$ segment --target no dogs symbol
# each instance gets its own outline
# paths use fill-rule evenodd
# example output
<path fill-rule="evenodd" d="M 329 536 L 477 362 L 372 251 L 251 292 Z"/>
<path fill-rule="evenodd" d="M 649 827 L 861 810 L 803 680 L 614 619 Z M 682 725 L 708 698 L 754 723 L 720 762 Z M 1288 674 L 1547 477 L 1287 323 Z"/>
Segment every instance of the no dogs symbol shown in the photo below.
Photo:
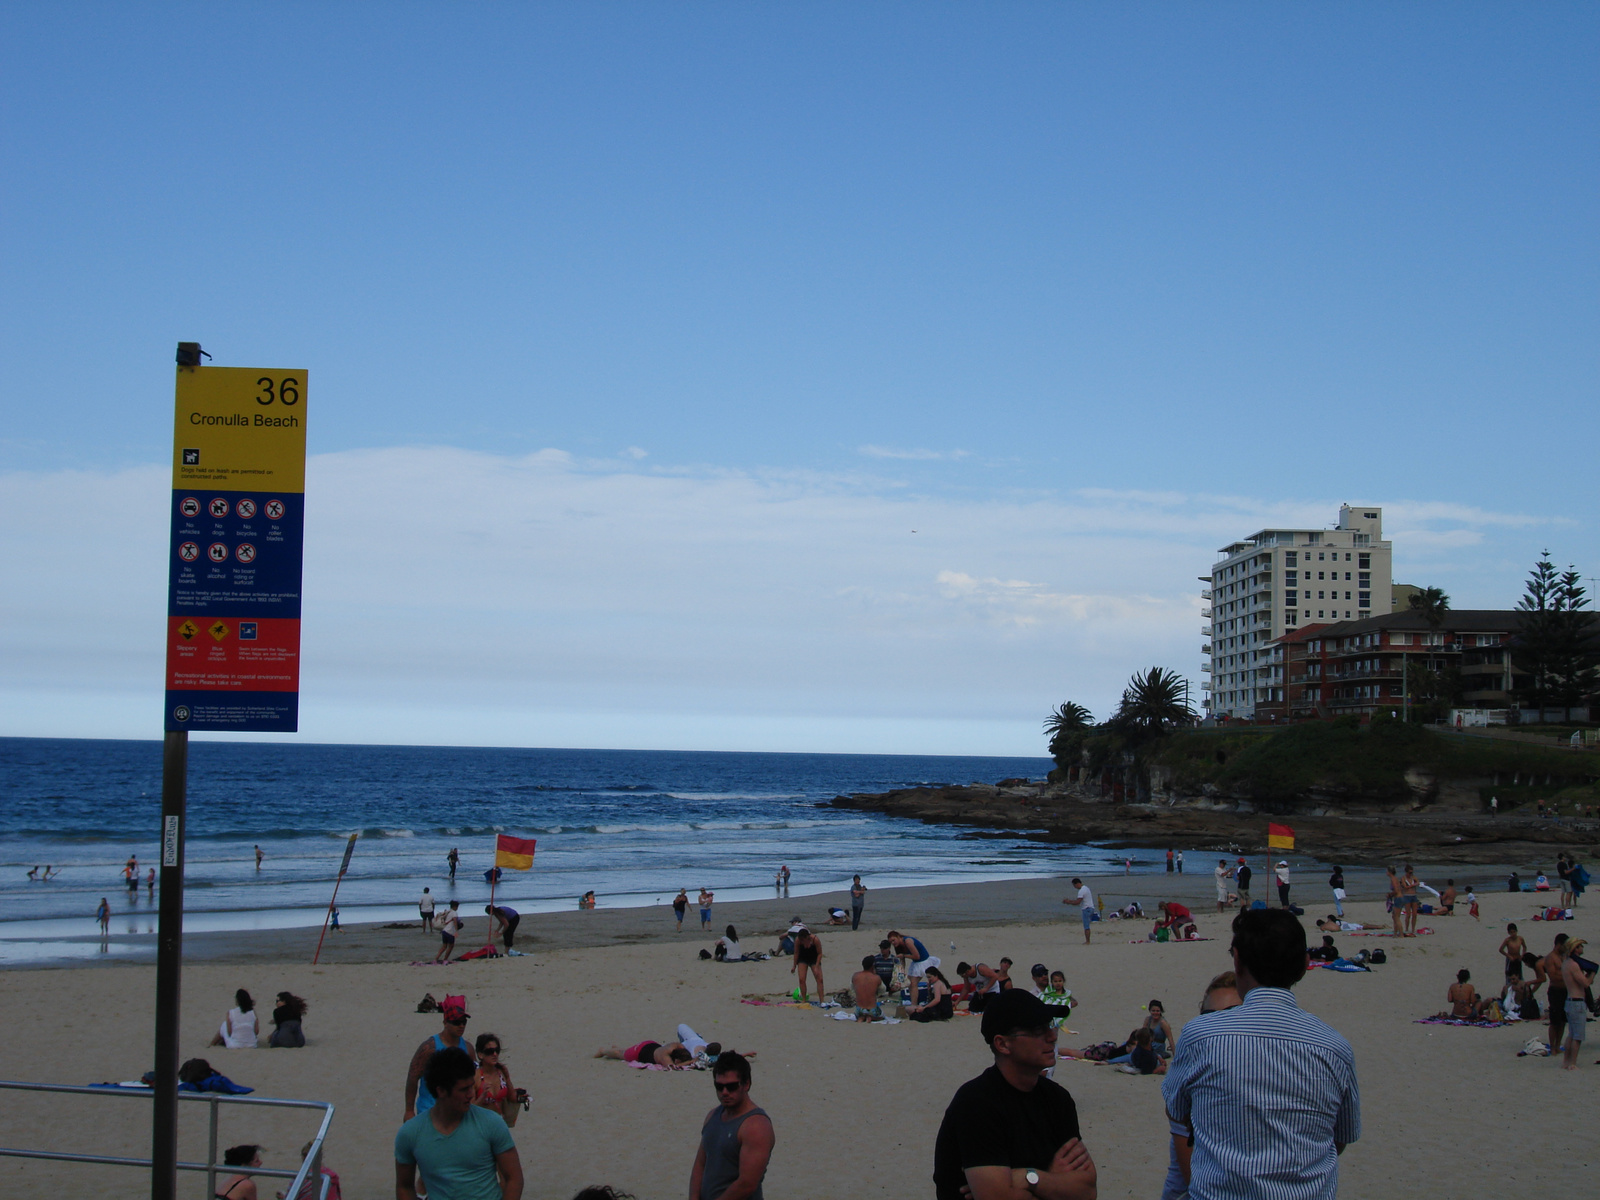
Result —
<path fill-rule="evenodd" d="M 225 518 L 228 514 L 230 506 L 227 500 L 219 497 L 214 499 L 210 502 L 209 509 L 210 514 L 213 518 L 220 519 Z"/>

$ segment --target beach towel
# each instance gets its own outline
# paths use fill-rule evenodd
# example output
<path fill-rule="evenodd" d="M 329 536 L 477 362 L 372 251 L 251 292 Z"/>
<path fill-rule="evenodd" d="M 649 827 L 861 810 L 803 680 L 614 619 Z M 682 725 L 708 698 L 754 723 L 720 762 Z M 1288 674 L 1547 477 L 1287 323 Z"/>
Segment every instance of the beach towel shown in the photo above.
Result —
<path fill-rule="evenodd" d="M 1480 1028 L 1497 1028 L 1509 1025 L 1513 1022 L 1503 1020 L 1497 1021 L 1471 1021 L 1457 1018 L 1432 1017 L 1416 1020 L 1412 1023 L 1425 1024 L 1460 1026 Z"/>
<path fill-rule="evenodd" d="M 463 961 L 479 959 L 496 958 L 500 957 L 500 953 L 492 946 L 485 946 L 476 950 L 456 956 L 456 961 Z"/>
<path fill-rule="evenodd" d="M 1363 965 L 1340 958 L 1331 962 L 1313 961 L 1308 964 L 1310 968 L 1317 968 L 1345 973 L 1366 973 L 1370 970 Z"/>

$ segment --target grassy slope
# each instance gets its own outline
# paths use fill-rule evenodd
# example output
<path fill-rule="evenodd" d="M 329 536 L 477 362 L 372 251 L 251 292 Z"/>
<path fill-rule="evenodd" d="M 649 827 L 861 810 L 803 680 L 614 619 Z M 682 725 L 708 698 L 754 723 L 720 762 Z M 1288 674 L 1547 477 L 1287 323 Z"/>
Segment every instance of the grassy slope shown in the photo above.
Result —
<path fill-rule="evenodd" d="M 1211 783 L 1228 792 L 1265 797 L 1299 795 L 1314 787 L 1335 787 L 1374 796 L 1403 796 L 1406 792 L 1404 777 L 1409 768 L 1422 768 L 1445 780 L 1487 779 L 1498 774 L 1508 783 L 1515 774 L 1551 776 L 1554 788 L 1591 783 L 1600 761 L 1593 756 L 1525 744 L 1462 736 L 1391 721 L 1364 726 L 1345 720 L 1306 723 L 1275 731 L 1200 731 L 1172 734 L 1151 754 L 1151 762 L 1174 771 L 1176 786 L 1188 791 Z"/>

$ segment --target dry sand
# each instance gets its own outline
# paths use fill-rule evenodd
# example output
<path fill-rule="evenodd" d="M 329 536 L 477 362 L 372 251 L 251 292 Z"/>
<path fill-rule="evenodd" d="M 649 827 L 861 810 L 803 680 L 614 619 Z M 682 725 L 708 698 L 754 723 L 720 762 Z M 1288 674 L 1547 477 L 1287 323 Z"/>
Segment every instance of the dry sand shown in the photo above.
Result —
<path fill-rule="evenodd" d="M 663 909 L 525 917 L 522 932 L 537 935 L 529 956 L 439 967 L 358 959 L 432 956 L 436 940 L 418 930 L 351 931 L 312 969 L 305 930 L 239 936 L 184 970 L 183 1057 L 202 1056 L 261 1095 L 332 1100 L 338 1105 L 327 1154 L 353 1200 L 393 1196 L 392 1137 L 401 1116 L 404 1069 L 417 1043 L 440 1027 L 438 1017 L 413 1012 L 422 994 L 465 993 L 474 1018 L 468 1032 L 501 1035 L 515 1079 L 535 1100 L 514 1131 L 533 1197 L 568 1198 L 583 1184 L 604 1180 L 648 1198 L 684 1196 L 700 1123 L 714 1101 L 708 1072 L 648 1072 L 589 1057 L 598 1046 L 670 1038 L 680 1020 L 724 1044 L 756 1051 L 754 1097 L 773 1115 L 778 1141 L 766 1187 L 770 1197 L 929 1196 L 933 1137 L 952 1091 L 990 1062 L 974 1017 L 934 1025 L 856 1026 L 807 1009 L 742 1005 L 744 993 L 775 995 L 793 985 L 789 960 L 727 965 L 698 961 L 703 936 L 692 911 L 680 935 Z M 1301 1003 L 1351 1039 L 1363 1094 L 1363 1138 L 1341 1160 L 1343 1195 L 1368 1198 L 1413 1191 L 1428 1200 L 1522 1191 L 1531 1184 L 1589 1186 L 1600 1037 L 1571 1074 L 1549 1059 L 1515 1057 L 1535 1028 L 1476 1029 L 1412 1024 L 1444 1006 L 1444 991 L 1462 965 L 1490 987 L 1501 979 L 1495 947 L 1513 919 L 1542 953 L 1555 932 L 1595 937 L 1594 915 L 1554 927 L 1530 922 L 1534 898 L 1481 891 L 1483 917 L 1423 918 L 1438 932 L 1412 941 L 1341 937 L 1345 950 L 1383 945 L 1391 961 L 1368 975 L 1315 971 L 1297 988 Z M 861 931 L 820 928 L 828 986 L 837 989 L 891 924 L 916 934 L 951 967 L 957 957 L 1060 967 L 1081 1002 L 1065 1045 L 1126 1036 L 1152 997 L 1164 1000 L 1175 1029 L 1194 1011 L 1206 980 L 1227 967 L 1226 918 L 1195 902 L 1206 943 L 1138 944 L 1149 924 L 1101 922 L 1087 948 L 1061 879 L 873 892 Z M 134 1078 L 149 1067 L 153 968 L 7 970 L 0 978 L 5 1007 L 7 1078 L 75 1083 Z M 1074 1094 L 1105 1197 L 1158 1197 L 1168 1157 L 1159 1080 L 1064 1060 L 1055 1077 Z M 7 1145 L 147 1155 L 149 1110 L 142 1100 L 42 1099 L 0 1091 Z M 295 1051 L 207 1049 L 206 1044 L 240 985 L 264 1001 L 281 988 L 309 998 L 308 1047 Z M 9 1160 L 3 1195 L 57 1182 L 71 1196 L 144 1195 L 148 1183 L 138 1172 Z M 275 1117 L 252 1126 L 225 1114 L 222 1142 L 265 1141 L 267 1165 L 289 1165 L 312 1127 L 309 1116 Z M 719 906 L 716 920 L 740 922 L 746 949 L 772 947 L 771 929 L 795 911 L 814 917 L 826 897 Z M 1209 878 L 1102 880 L 1108 896 L 1209 895 Z M 203 1156 L 203 1105 L 185 1104 L 183 1158 Z M 1347 905 L 1362 920 L 1383 921 L 1380 902 Z M 185 1176 L 181 1195 L 201 1196 L 203 1176 Z M 1326 895 L 1319 878 L 1304 899 Z M 1378 890 L 1352 879 L 1358 896 Z"/>

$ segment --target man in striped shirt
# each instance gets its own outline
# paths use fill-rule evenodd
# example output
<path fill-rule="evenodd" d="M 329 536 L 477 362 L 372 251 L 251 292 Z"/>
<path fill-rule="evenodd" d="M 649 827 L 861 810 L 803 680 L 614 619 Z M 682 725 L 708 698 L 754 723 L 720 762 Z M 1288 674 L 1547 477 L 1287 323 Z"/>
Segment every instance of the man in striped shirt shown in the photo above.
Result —
<path fill-rule="evenodd" d="M 1306 937 L 1295 915 L 1280 909 L 1243 911 L 1233 921 L 1232 952 L 1242 1005 L 1200 1017 L 1184 1026 L 1162 1091 L 1170 1120 L 1189 1123 L 1193 1132 L 1189 1195 L 1192 1200 L 1332 1200 L 1337 1194 L 1337 1157 L 1360 1133 L 1359 1098 L 1353 1053 L 1348 1042 L 1332 1028 L 1299 1008 L 1290 989 L 1306 974 Z"/>

